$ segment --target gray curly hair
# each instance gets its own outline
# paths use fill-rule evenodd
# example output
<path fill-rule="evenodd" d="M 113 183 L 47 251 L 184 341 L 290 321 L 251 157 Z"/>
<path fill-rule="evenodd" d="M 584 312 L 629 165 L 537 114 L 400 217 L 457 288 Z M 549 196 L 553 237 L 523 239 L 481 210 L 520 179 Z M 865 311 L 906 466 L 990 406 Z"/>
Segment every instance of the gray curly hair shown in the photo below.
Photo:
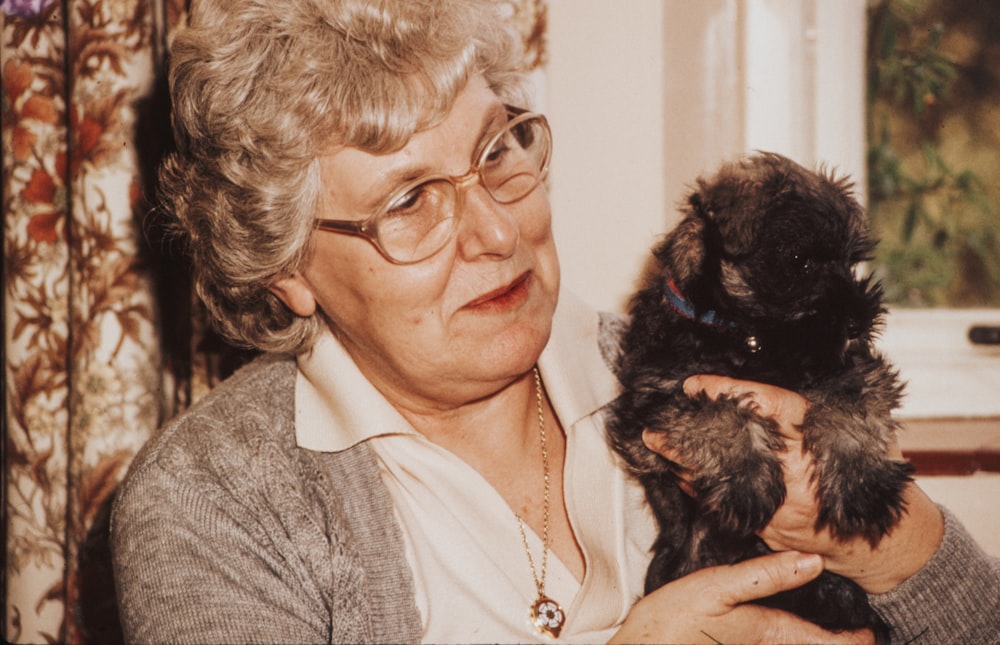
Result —
<path fill-rule="evenodd" d="M 174 218 L 193 262 L 196 289 L 219 332 L 236 345 L 269 351 L 296 352 L 310 348 L 324 320 L 319 312 L 308 319 L 295 315 L 268 289 L 279 277 L 293 275 L 307 256 L 321 187 L 317 157 L 332 146 L 345 145 L 376 153 L 400 150 L 414 133 L 441 121 L 471 76 L 481 73 L 503 101 L 526 106 L 522 41 L 500 13 L 510 5 L 483 0 L 195 0 L 188 26 L 177 34 L 171 45 L 170 81 L 177 152 L 167 157 L 160 171 L 161 201 Z"/>

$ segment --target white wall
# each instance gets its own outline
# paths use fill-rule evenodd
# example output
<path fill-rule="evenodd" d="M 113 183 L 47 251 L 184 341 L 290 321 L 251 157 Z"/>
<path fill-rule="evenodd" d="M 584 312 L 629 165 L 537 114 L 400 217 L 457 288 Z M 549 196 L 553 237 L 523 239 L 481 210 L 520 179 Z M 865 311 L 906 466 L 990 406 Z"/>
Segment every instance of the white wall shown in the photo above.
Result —
<path fill-rule="evenodd" d="M 656 234 L 665 230 L 662 84 L 663 80 L 662 34 L 664 4 L 659 0 L 630 0 L 626 3 L 603 0 L 549 0 L 549 62 L 546 72 L 548 88 L 544 107 L 553 129 L 554 147 L 550 185 L 554 216 L 554 224 L 565 284 L 594 305 L 607 309 L 618 308 L 630 291 Z"/>

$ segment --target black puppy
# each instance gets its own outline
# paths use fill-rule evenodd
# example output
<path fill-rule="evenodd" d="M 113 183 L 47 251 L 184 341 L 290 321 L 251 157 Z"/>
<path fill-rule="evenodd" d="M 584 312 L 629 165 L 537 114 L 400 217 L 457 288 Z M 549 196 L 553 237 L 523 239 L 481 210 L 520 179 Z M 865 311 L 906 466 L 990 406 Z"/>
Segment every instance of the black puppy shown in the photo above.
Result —
<path fill-rule="evenodd" d="M 855 278 L 855 266 L 868 259 L 874 247 L 863 211 L 845 179 L 814 173 L 779 155 L 763 153 L 723 166 L 715 177 L 700 180 L 687 202 L 682 222 L 652 251 L 657 265 L 643 288 L 634 296 L 617 366 L 624 393 L 610 406 L 609 439 L 644 486 L 660 528 L 646 582 L 646 592 L 702 567 L 736 562 L 769 551 L 757 536 L 784 500 L 785 486 L 777 453 L 783 446 L 774 421 L 757 414 L 744 398 L 722 396 L 714 401 L 705 396 L 689 397 L 681 391 L 685 378 L 694 374 L 718 374 L 780 386 L 803 394 L 811 404 L 801 427 L 804 448 L 814 456 L 819 506 L 817 529 L 827 528 L 840 539 L 862 536 L 875 546 L 904 512 L 903 492 L 913 468 L 885 456 L 898 428 L 891 415 L 903 392 L 896 373 L 872 347 L 883 313 L 880 287 L 868 278 Z M 888 627 L 870 606 L 862 589 L 846 578 L 827 572 L 806 586 L 768 599 L 762 604 L 784 608 L 830 630 L 871 628 L 879 641 L 889 641 Z M 676 484 L 680 466 L 648 450 L 641 439 L 644 428 L 664 434 L 665 444 L 678 451 L 678 461 L 694 473 L 695 499 L 684 494 Z"/>

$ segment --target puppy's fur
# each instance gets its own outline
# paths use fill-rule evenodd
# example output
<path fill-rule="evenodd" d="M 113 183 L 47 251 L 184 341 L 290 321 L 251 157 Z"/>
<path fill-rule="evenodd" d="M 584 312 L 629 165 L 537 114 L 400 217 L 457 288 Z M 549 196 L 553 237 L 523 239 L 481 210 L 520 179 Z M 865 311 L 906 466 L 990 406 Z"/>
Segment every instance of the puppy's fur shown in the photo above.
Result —
<path fill-rule="evenodd" d="M 646 582 L 647 592 L 702 567 L 736 562 L 769 551 L 755 533 L 764 528 L 786 496 L 778 454 L 783 445 L 773 420 L 758 415 L 745 397 L 689 397 L 681 391 L 685 378 L 694 374 L 716 374 L 773 384 L 802 393 L 811 403 L 802 426 L 804 448 L 815 457 L 819 512 L 816 529 L 828 529 L 840 540 L 860 536 L 875 546 L 906 509 L 902 495 L 913 468 L 884 456 L 898 429 L 890 414 L 900 401 L 903 389 L 894 370 L 873 350 L 873 337 L 882 321 L 881 289 L 868 278 L 856 279 L 854 269 L 873 251 L 865 216 L 846 179 L 814 173 L 779 155 L 763 153 L 723 166 L 715 177 L 699 180 L 687 203 L 682 221 L 654 250 L 655 270 L 634 298 L 618 364 L 623 393 L 610 407 L 610 440 L 644 486 L 660 528 Z M 879 640 L 888 641 L 888 629 L 855 583 L 829 572 L 804 587 L 766 600 L 764 604 L 785 608 L 831 630 L 872 628 Z M 676 482 L 681 467 L 648 450 L 641 439 L 644 428 L 664 435 L 665 443 L 679 452 L 678 461 L 694 473 L 695 500 L 682 493 Z"/>

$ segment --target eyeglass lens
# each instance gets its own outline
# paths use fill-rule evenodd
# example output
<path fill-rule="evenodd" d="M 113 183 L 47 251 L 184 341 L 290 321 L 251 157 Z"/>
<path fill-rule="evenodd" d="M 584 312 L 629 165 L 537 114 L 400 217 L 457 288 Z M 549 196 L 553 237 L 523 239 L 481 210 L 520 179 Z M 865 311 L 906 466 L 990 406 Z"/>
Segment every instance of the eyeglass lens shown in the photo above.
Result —
<path fill-rule="evenodd" d="M 397 192 L 377 219 L 377 235 L 384 252 L 397 262 L 411 263 L 425 259 L 442 248 L 449 240 L 457 226 L 458 188 L 454 178 L 438 177 L 405 186 Z M 521 119 L 514 119 L 496 136 L 482 153 L 475 166 L 484 187 L 498 203 L 507 204 L 526 197 L 543 180 L 551 147 L 550 136 L 543 118 L 537 114 Z"/>

